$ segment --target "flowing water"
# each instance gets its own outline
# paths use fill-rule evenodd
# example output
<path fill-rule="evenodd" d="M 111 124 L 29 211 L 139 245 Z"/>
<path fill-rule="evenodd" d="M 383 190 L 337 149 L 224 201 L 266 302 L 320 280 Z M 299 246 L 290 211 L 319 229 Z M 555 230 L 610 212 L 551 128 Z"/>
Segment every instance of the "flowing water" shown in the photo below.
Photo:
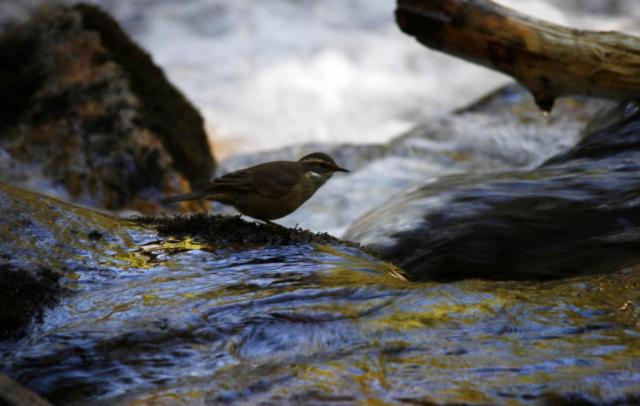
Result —
<path fill-rule="evenodd" d="M 108 10 L 165 71 L 170 79 L 195 105 L 205 118 L 216 157 L 221 159 L 236 153 L 249 153 L 304 142 L 349 142 L 353 143 L 386 142 L 431 115 L 457 108 L 508 82 L 508 78 L 493 71 L 427 49 L 399 30 L 394 21 L 395 0 L 184 0 L 180 1 L 152 0 L 86 0 Z M 637 32 L 640 27 L 640 8 L 635 0 L 498 0 L 503 4 L 533 16 L 578 28 Z M 0 24 L 11 19 L 26 18 L 28 12 L 52 0 L 0 0 Z M 76 0 L 57 0 L 71 5 Z M 587 14 L 605 11 L 610 14 Z"/>
<path fill-rule="evenodd" d="M 328 245 L 299 244 L 281 247 L 258 245 L 213 245 L 189 238 L 166 239 L 135 229 L 125 250 L 112 248 L 109 238 L 96 248 L 73 252 L 72 259 L 82 264 L 66 275 L 64 298 L 19 340 L 0 342 L 0 370 L 57 404 L 222 403 L 403 403 L 538 404 L 555 395 L 576 395 L 593 402 L 626 399 L 629 404 L 640 395 L 640 271 L 632 269 L 605 276 L 592 276 L 546 283 L 467 281 L 446 284 L 405 282 L 390 275 L 391 266 L 356 250 Z M 292 141 L 384 141 L 410 127 L 429 110 L 448 108 L 470 100 L 503 80 L 491 74 L 467 74 L 467 68 L 441 64 L 420 57 L 426 52 L 411 39 L 397 34 L 390 15 L 392 2 L 377 2 L 351 26 L 346 24 L 367 1 L 331 1 L 332 8 L 312 7 L 315 22 L 311 37 L 272 29 L 273 25 L 308 29 L 307 10 L 295 1 L 275 1 L 263 9 L 249 7 L 257 2 L 191 1 L 177 11 L 167 2 L 120 2 L 114 10 L 144 43 L 223 136 L 239 140 L 239 151 L 270 148 Z M 332 179 L 340 188 L 328 191 L 336 205 L 323 203 L 329 212 L 302 212 L 316 229 L 344 230 L 369 205 L 376 205 L 401 188 L 447 173 L 475 170 L 485 171 L 533 166 L 577 139 L 578 127 L 546 138 L 539 131 L 529 138 L 523 126 L 480 126 L 487 117 L 445 117 L 444 130 L 397 140 L 387 148 L 399 150 L 344 180 Z M 46 249 L 27 237 L 44 264 L 49 260 Z M 327 39 L 344 38 L 338 49 L 324 44 Z M 275 32 L 261 44 L 251 40 L 266 32 Z M 301 60 L 285 56 L 291 48 L 306 57 Z M 242 24 L 246 11 L 255 33 Z M 457 80 L 445 79 L 439 72 L 448 72 Z M 232 60 L 226 57 L 239 50 L 244 52 Z M 309 41 L 301 45 L 292 39 L 305 37 Z M 393 88 L 376 86 L 382 82 L 394 83 Z M 259 53 L 264 44 L 278 44 Z M 74 237 L 64 234 L 62 246 Z M 382 48 L 393 56 L 381 58 Z M 352 194 L 353 202 L 341 202 Z"/>
<path fill-rule="evenodd" d="M 471 281 L 447 284 L 409 283 L 388 275 L 389 266 L 352 249 L 304 244 L 285 247 L 206 245 L 188 238 L 152 241 L 145 235 L 147 242 L 123 257 L 115 256 L 109 264 L 99 260 L 93 269 L 69 274 L 68 291 L 61 303 L 45 314 L 44 323 L 34 326 L 26 338 L 1 346 L 2 370 L 56 404 L 133 404 L 137 401 L 175 403 L 277 402 L 443 402 L 536 404 L 547 395 L 576 393 L 595 400 L 613 400 L 637 392 L 640 382 L 640 310 L 637 306 L 640 272 L 630 270 L 614 276 L 584 278 L 544 284 Z"/>

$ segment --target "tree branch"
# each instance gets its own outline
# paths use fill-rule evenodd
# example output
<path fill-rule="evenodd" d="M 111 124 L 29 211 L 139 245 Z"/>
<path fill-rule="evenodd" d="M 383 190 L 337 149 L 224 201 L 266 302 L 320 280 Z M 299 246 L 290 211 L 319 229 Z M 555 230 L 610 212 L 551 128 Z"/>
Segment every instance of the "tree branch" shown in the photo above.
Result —
<path fill-rule="evenodd" d="M 571 29 L 532 18 L 496 4 L 488 0 L 397 0 L 396 21 L 400 28 L 426 46 L 502 72 L 511 76 L 532 92 L 538 106 L 545 111 L 551 111 L 556 97 L 567 95 L 581 95 L 614 99 L 627 99 L 640 96 L 640 38 L 613 32 L 595 32 Z"/>

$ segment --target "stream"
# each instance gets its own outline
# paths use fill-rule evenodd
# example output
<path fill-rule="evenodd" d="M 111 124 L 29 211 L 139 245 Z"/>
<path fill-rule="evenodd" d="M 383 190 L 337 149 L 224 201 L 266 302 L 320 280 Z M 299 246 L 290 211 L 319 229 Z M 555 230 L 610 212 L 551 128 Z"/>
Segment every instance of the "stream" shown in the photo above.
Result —
<path fill-rule="evenodd" d="M 468 281 L 446 284 L 405 282 L 388 274 L 390 266 L 350 248 L 313 244 L 297 244 L 286 247 L 207 245 L 188 238 L 159 241 L 146 234 L 136 236 L 141 244 L 127 254 L 82 262 L 87 271 L 69 273 L 64 297 L 27 336 L 9 345 L 0 346 L 3 371 L 56 404 L 220 403 L 327 403 L 378 402 L 415 404 L 421 402 L 491 404 L 535 404 L 554 396 L 573 396 L 596 401 L 611 401 L 637 394 L 640 377 L 640 329 L 637 304 L 640 273 L 628 270 L 612 276 L 594 276 L 545 283 Z"/>
<path fill-rule="evenodd" d="M 0 184 L 0 272 L 39 272 L 46 268 L 60 275 L 60 291 L 26 327 L 23 334 L 0 340 L 0 371 L 56 405 L 225 404 L 444 404 L 503 405 L 640 404 L 640 270 L 638 266 L 544 282 L 469 279 L 444 283 L 429 282 L 425 262 L 415 261 L 421 281 L 406 281 L 398 267 L 352 244 L 335 239 L 278 243 L 204 239 L 205 231 L 173 233 L 145 224 Z M 448 112 L 504 82 L 504 77 L 435 57 L 396 31 L 388 2 L 331 0 L 329 9 L 296 1 L 279 0 L 264 8 L 252 8 L 252 2 L 190 1 L 176 13 L 169 2 L 95 0 L 115 13 L 204 112 L 224 172 L 273 159 L 295 159 L 315 149 L 327 151 L 353 173 L 333 179 L 307 204 L 280 224 L 341 235 L 364 215 L 374 225 L 351 235 L 370 247 L 389 236 L 395 238 L 417 224 L 438 238 L 465 221 L 485 220 L 485 203 L 524 195 L 541 196 L 539 185 L 552 184 L 553 195 L 600 210 L 610 208 L 584 196 L 606 196 L 623 187 L 622 200 L 602 227 L 591 227 L 594 216 L 581 217 L 596 244 L 606 231 L 607 243 L 624 245 L 625 264 L 637 264 L 636 183 L 640 113 L 631 111 L 634 120 L 618 138 L 603 137 L 584 143 L 584 128 L 603 102 L 564 98 L 550 117 L 541 116 L 526 93 L 511 85 L 469 108 Z M 534 235 L 522 223 L 494 223 L 507 232 L 502 240 L 515 250 L 524 247 L 513 235 Z M 424 220 L 433 208 L 466 215 L 441 223 L 441 231 Z M 291 23 L 295 29 L 312 31 L 311 40 L 303 46 L 294 41 L 297 31 L 281 32 L 272 27 Z M 562 241 L 551 231 L 541 237 L 553 249 L 581 239 L 570 234 Z M 277 45 L 247 59 L 258 47 L 250 38 L 272 32 L 263 42 Z M 563 154 L 573 157 L 572 166 L 557 168 L 545 161 Z M 599 161 L 572 154 L 602 147 L 605 157 Z M 545 232 L 558 217 L 537 216 Z M 499 275 L 514 273 L 518 268 L 500 261 Z M 605 252 L 595 265 L 617 263 Z M 474 232 L 466 241 L 492 244 Z M 452 243 L 454 253 L 465 260 L 469 253 Z M 531 257 L 537 258 L 538 239 L 532 239 Z M 239 24 L 246 11 L 256 24 Z M 336 49 L 325 44 L 338 37 L 344 39 Z M 532 213 L 525 205 L 516 207 L 518 216 Z M 552 212 L 544 201 L 534 214 Z M 557 250 L 557 257 L 584 252 Z M 318 22 L 311 30 L 305 15 Z M 517 251 L 512 257 L 531 259 Z M 349 26 L 354 12 L 361 16 Z M 421 234 L 416 246 L 425 247 Z M 251 224 L 256 231 L 268 226 Z M 242 50 L 232 61 L 226 57 Z M 379 83 L 394 83 L 393 90 Z"/>

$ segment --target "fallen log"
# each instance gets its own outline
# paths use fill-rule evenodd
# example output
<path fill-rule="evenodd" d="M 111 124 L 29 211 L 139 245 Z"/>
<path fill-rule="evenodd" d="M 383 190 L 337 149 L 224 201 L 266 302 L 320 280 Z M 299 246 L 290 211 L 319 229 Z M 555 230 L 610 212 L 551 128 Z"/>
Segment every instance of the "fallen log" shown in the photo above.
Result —
<path fill-rule="evenodd" d="M 551 111 L 556 97 L 568 95 L 580 95 L 622 100 L 640 96 L 640 38 L 616 32 L 597 32 L 572 29 L 532 18 L 487 0 L 397 0 L 396 21 L 400 28 L 426 46 L 502 72 L 511 76 L 531 91 L 538 106 L 545 112 Z"/>

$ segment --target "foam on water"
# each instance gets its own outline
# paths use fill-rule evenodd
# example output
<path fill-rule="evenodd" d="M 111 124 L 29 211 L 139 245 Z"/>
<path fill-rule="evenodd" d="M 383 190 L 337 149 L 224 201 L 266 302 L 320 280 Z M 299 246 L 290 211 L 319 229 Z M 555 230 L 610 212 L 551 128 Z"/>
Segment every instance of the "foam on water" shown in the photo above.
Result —
<path fill-rule="evenodd" d="M 273 0 L 266 2 L 247 0 L 132 1 L 92 0 L 110 11 L 166 71 L 170 79 L 192 100 L 205 116 L 218 159 L 233 153 L 271 149 L 302 142 L 384 142 L 412 127 L 417 121 L 433 113 L 444 112 L 466 103 L 507 82 L 509 78 L 491 71 L 429 50 L 401 32 L 394 22 L 394 0 L 321 0 L 309 1 Z M 588 17 L 569 9 L 570 5 L 554 0 L 500 0 L 503 4 L 535 17 L 583 28 L 621 29 L 630 30 L 639 26 L 640 10 L 631 9 L 626 17 Z M 19 4 L 0 4 L 4 19 L 24 17 L 23 9 L 33 8 L 42 1 L 30 0 Z M 583 4 L 578 9 L 587 10 Z"/>
<path fill-rule="evenodd" d="M 399 31 L 394 20 L 395 2 L 386 0 L 330 0 L 298 2 L 289 0 L 255 1 L 194 0 L 180 3 L 164 2 L 102 0 L 98 2 L 113 12 L 166 70 L 171 80 L 191 98 L 204 114 L 219 158 L 231 153 L 272 149 L 301 142 L 384 142 L 412 127 L 417 121 L 431 114 L 448 111 L 473 100 L 509 80 L 503 75 L 427 49 Z M 504 4 L 536 17 L 559 23 L 589 28 L 597 27 L 614 28 L 620 21 L 610 18 L 605 21 L 566 13 L 542 0 L 501 0 Z"/>

